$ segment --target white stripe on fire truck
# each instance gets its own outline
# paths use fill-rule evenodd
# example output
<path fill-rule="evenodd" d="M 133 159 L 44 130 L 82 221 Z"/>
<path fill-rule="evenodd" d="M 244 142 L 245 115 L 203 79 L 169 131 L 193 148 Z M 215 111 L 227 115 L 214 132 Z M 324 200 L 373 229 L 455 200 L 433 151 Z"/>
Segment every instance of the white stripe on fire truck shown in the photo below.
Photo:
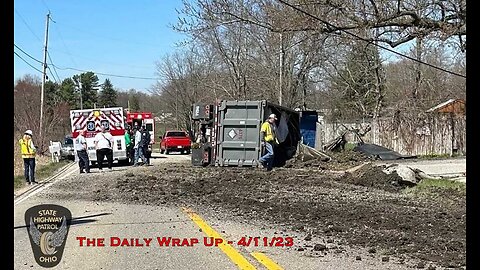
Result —
<path fill-rule="evenodd" d="M 73 124 L 74 127 L 80 119 L 81 120 L 83 117 L 83 115 L 78 116 L 80 117 L 73 117 L 76 118 Z"/>
<path fill-rule="evenodd" d="M 113 115 L 112 113 L 111 118 L 114 119 L 115 123 L 120 123 L 120 126 L 114 128 L 121 130 L 119 129 L 123 129 L 123 124 L 122 126 L 123 121 L 123 117 L 120 116 L 122 115 L 118 115 L 118 116 L 114 114 Z"/>

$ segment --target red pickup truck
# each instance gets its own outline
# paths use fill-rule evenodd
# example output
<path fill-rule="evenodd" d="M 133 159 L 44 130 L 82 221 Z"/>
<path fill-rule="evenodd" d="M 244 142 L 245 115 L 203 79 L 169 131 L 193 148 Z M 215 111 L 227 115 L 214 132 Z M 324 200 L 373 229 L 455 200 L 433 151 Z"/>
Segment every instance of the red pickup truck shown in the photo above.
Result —
<path fill-rule="evenodd" d="M 167 132 L 161 137 L 160 150 L 161 153 L 169 154 L 169 153 L 174 151 L 178 151 L 182 154 L 186 153 L 189 154 L 191 150 L 191 141 L 189 136 L 187 132 L 183 131 L 172 130 Z"/>

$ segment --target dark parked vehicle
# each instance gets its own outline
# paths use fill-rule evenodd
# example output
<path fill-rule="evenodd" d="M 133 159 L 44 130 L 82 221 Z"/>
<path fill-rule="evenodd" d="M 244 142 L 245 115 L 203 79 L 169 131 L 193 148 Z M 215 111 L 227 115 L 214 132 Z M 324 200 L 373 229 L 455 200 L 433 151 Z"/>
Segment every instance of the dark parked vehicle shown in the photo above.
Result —
<path fill-rule="evenodd" d="M 73 140 L 71 136 L 66 136 L 63 143 L 62 142 L 61 154 L 61 158 L 66 159 L 74 160 L 75 158 L 74 144 Z"/>

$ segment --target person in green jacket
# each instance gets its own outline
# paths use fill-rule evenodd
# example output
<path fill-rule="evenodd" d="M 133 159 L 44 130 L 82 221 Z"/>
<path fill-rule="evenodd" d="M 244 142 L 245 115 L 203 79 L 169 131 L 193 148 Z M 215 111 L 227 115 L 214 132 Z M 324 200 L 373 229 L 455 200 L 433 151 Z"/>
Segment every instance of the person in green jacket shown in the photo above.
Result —
<path fill-rule="evenodd" d="M 127 156 L 130 161 L 134 159 L 133 158 L 131 155 L 131 150 L 133 146 L 131 139 L 131 138 L 130 126 L 127 126 L 127 128 L 125 132 L 125 138 L 126 152 Z"/>

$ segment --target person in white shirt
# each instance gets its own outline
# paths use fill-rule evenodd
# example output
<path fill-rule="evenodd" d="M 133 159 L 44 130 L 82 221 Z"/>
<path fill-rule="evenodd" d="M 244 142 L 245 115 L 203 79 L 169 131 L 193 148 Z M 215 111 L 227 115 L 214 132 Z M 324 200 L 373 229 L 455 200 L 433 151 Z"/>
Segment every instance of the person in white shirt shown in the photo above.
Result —
<path fill-rule="evenodd" d="M 145 163 L 145 158 L 142 147 L 140 145 L 142 137 L 142 133 L 139 129 L 135 128 L 134 137 L 135 137 L 134 150 L 134 166 L 137 166 L 141 164 L 138 161 L 140 157 L 143 163 L 144 161 Z"/>
<path fill-rule="evenodd" d="M 108 169 L 112 170 L 113 160 L 113 146 L 114 142 L 113 137 L 105 128 L 103 125 L 101 128 L 101 132 L 97 134 L 94 138 L 98 167 L 101 172 L 103 165 L 104 164 L 102 164 L 105 157 L 106 156 L 108 164 Z"/>
<path fill-rule="evenodd" d="M 78 164 L 79 164 L 80 173 L 90 173 L 89 160 L 89 159 L 87 151 L 87 142 L 84 136 L 85 132 L 84 130 L 80 130 L 79 134 L 75 139 L 75 149 L 77 153 L 79 160 Z"/>

